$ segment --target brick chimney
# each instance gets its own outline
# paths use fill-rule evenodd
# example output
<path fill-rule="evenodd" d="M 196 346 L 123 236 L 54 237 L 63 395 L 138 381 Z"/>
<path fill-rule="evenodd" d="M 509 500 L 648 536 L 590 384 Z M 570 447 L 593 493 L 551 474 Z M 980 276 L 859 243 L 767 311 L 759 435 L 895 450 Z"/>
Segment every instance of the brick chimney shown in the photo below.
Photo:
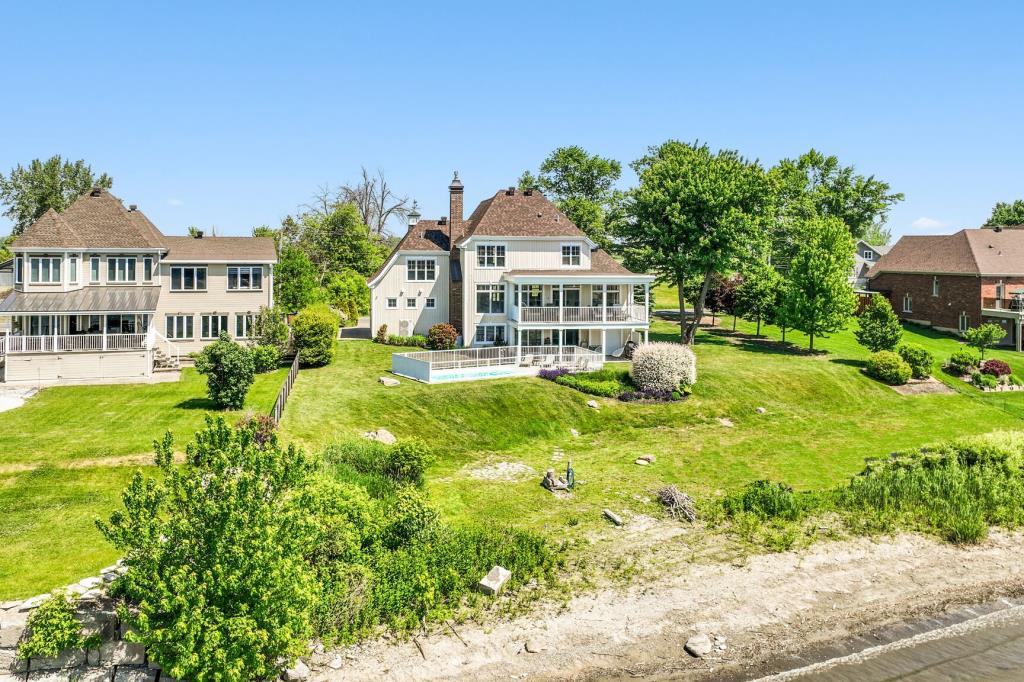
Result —
<path fill-rule="evenodd" d="M 449 187 L 450 195 L 449 239 L 450 253 L 449 323 L 453 325 L 463 337 L 463 344 L 467 343 L 463 327 L 463 278 L 460 257 L 460 251 L 456 246 L 457 242 L 464 237 L 463 216 L 463 194 L 464 188 L 456 171 Z"/>

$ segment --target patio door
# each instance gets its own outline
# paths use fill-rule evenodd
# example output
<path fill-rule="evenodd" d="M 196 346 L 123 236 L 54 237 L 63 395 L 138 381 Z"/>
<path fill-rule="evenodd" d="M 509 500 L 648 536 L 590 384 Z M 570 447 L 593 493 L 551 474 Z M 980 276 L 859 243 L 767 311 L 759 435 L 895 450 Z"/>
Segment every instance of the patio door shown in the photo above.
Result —
<path fill-rule="evenodd" d="M 580 307 L 581 303 L 581 294 L 579 286 L 574 286 L 568 287 L 568 286 L 564 288 L 564 301 L 563 303 L 564 307 Z"/>
<path fill-rule="evenodd" d="M 578 329 L 566 329 L 564 332 L 564 345 L 569 346 L 580 346 L 580 334 Z"/>

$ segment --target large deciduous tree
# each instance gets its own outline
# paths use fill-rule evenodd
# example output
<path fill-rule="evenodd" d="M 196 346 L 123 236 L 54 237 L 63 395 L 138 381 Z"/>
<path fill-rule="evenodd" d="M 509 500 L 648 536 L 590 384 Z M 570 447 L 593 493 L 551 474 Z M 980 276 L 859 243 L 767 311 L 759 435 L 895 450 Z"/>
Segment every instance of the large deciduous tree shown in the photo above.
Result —
<path fill-rule="evenodd" d="M 301 249 L 307 256 L 315 268 L 318 287 L 324 285 L 332 273 L 340 273 L 347 269 L 354 270 L 364 276 L 369 276 L 378 268 L 387 255 L 386 246 L 374 237 L 363 222 L 356 207 L 348 202 L 332 206 L 331 212 L 307 211 L 294 217 L 290 216 L 283 221 L 281 231 L 283 239 Z"/>
<path fill-rule="evenodd" d="M 393 220 L 402 221 L 406 218 L 410 210 L 409 197 L 397 195 L 388 183 L 382 171 L 378 170 L 376 176 L 371 176 L 365 167 L 362 167 L 360 180 L 355 183 L 343 185 L 339 190 L 336 203 L 350 203 L 356 207 L 363 222 L 374 235 L 381 236 L 385 233 L 388 223 Z"/>
<path fill-rule="evenodd" d="M 319 295 L 316 268 L 305 253 L 295 245 L 286 245 L 281 248 L 278 258 L 278 262 L 274 269 L 274 304 L 287 313 L 294 313 L 315 302 Z"/>
<path fill-rule="evenodd" d="M 704 310 L 706 295 L 715 275 L 740 270 L 745 263 L 765 251 L 765 230 L 773 194 L 766 174 L 758 163 L 750 162 L 731 150 L 712 152 L 707 145 L 669 140 L 631 165 L 641 181 L 630 197 L 630 219 L 621 224 L 618 231 L 635 263 L 655 272 L 660 279 L 677 284 L 682 311 L 687 278 L 700 277 L 701 287 L 693 300 L 694 318 L 681 323 L 681 338 L 684 343 L 692 343 Z"/>
<path fill-rule="evenodd" d="M 832 217 L 817 217 L 803 223 L 800 230 L 801 238 L 791 261 L 788 274 L 789 288 L 788 314 L 790 326 L 809 335 L 809 348 L 814 349 L 814 338 L 843 329 L 856 310 L 856 296 L 848 280 L 854 259 L 854 243 L 847 227 L 840 219 Z"/>
<path fill-rule="evenodd" d="M 59 154 L 44 161 L 37 159 L 31 161 L 27 167 L 18 164 L 6 175 L 0 174 L 0 202 L 7 207 L 3 214 L 13 222 L 12 235 L 19 235 L 49 209 L 62 212 L 79 196 L 93 187 L 111 188 L 113 179 L 105 173 L 96 176 L 84 160 L 72 161 L 63 159 Z"/>
<path fill-rule="evenodd" d="M 777 303 L 777 292 L 781 284 L 782 277 L 772 266 L 761 261 L 755 261 L 745 269 L 742 281 L 735 291 L 735 312 L 744 317 L 754 317 L 757 326 L 755 335 L 759 336 L 762 320 L 770 318 Z"/>
<path fill-rule="evenodd" d="M 1004 202 L 997 202 L 986 224 L 993 226 L 1024 225 L 1024 200 L 1016 200 L 1010 203 Z"/>
<path fill-rule="evenodd" d="M 614 190 L 614 185 L 621 175 L 621 164 L 616 160 L 590 154 L 579 145 L 556 148 L 541 164 L 537 174 L 525 170 L 518 181 L 522 189 L 539 188 L 554 201 L 559 209 L 594 241 L 606 248 L 610 245 L 608 229 L 616 208 L 621 201 L 622 193 Z"/>

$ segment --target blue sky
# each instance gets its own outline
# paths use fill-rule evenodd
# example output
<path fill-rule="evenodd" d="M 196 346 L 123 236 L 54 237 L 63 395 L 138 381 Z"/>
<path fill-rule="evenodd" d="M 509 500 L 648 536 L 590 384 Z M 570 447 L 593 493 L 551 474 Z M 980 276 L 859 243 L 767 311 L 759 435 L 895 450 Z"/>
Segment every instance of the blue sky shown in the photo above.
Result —
<path fill-rule="evenodd" d="M 11 3 L 4 7 L 0 36 L 4 56 L 0 111 L 0 170 L 56 153 L 87 162 L 115 177 L 114 193 L 145 211 L 166 233 L 181 233 L 190 223 L 226 234 L 245 234 L 256 224 L 274 224 L 308 199 L 318 186 L 355 180 L 361 166 L 383 170 L 396 189 L 417 199 L 428 217 L 447 214 L 446 186 L 456 168 L 466 185 L 466 210 L 541 161 L 553 147 L 574 144 L 627 163 L 664 139 L 704 140 L 714 147 L 729 147 L 769 164 L 816 147 L 883 179 L 907 195 L 888 221 L 896 234 L 950 231 L 983 222 L 995 201 L 1024 197 L 1022 124 L 1024 59 L 1015 36 L 1024 16 L 1021 3 L 643 3 L 462 3 L 438 3 L 123 3 Z"/>

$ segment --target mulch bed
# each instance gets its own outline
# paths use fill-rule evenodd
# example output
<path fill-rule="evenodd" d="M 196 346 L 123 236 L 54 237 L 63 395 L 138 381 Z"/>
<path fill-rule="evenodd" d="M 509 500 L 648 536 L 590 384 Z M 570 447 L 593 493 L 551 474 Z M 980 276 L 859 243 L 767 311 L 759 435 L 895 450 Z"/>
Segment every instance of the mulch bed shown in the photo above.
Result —
<path fill-rule="evenodd" d="M 899 386 L 890 386 L 893 390 L 902 395 L 948 394 L 954 394 L 954 390 L 934 377 L 930 377 L 922 380 L 912 379 L 906 384 Z"/>

